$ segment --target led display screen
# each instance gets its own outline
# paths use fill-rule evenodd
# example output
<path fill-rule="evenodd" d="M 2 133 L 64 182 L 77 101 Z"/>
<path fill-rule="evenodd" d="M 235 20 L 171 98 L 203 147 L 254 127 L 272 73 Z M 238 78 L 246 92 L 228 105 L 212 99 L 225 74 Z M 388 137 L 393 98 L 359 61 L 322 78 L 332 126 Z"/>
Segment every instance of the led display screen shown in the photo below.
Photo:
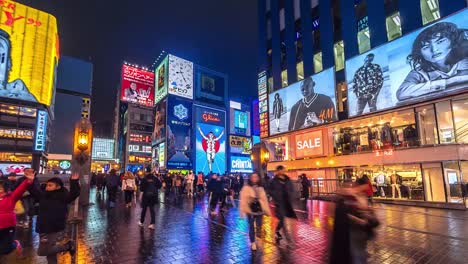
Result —
<path fill-rule="evenodd" d="M 235 134 L 240 135 L 250 136 L 251 132 L 250 123 L 250 112 L 243 111 L 231 109 L 231 123 L 230 127 L 231 129 L 231 133 Z"/>
<path fill-rule="evenodd" d="M 154 73 L 144 70 L 128 65 L 123 64 L 122 67 L 121 95 L 120 100 L 126 102 L 138 104 L 145 106 L 154 106 Z"/>
<path fill-rule="evenodd" d="M 32 166 L 29 164 L 0 164 L 0 173 L 3 175 L 7 175 L 11 173 L 15 173 L 18 175 L 24 175 L 24 169 L 29 168 Z"/>
<path fill-rule="evenodd" d="M 48 117 L 48 112 L 43 110 L 38 110 L 37 112 L 36 127 L 35 138 L 34 147 L 34 151 L 38 151 L 42 152 L 46 150 L 47 140 L 47 135 L 48 121 L 49 115 Z"/>
<path fill-rule="evenodd" d="M 280 90 L 273 92 L 269 94 L 269 128 L 270 135 L 311 127 L 325 123 L 337 120 L 336 110 L 334 68 L 330 68 Z"/>
<path fill-rule="evenodd" d="M 168 70 L 169 64 L 168 62 L 169 60 L 167 55 L 165 58 L 156 69 L 155 72 L 155 103 L 157 103 L 161 100 L 167 95 L 168 83 Z"/>
<path fill-rule="evenodd" d="M 467 89 L 468 81 L 468 22 L 466 18 L 468 10 L 464 11 L 438 21 L 409 34 L 346 61 L 346 78 L 348 85 L 348 96 L 349 116 L 354 116 L 417 102 L 459 92 Z"/>
<path fill-rule="evenodd" d="M 231 153 L 240 154 L 251 154 L 252 152 L 252 140 L 250 137 L 236 136 L 231 135 L 230 137 L 229 135 L 230 151 Z"/>
<path fill-rule="evenodd" d="M 219 104 L 224 104 L 226 85 L 226 78 L 221 74 L 204 69 L 200 67 L 195 67 L 195 76 L 196 98 L 210 103 Z"/>
<path fill-rule="evenodd" d="M 176 97 L 168 97 L 168 104 L 167 137 L 167 169 L 192 169 L 192 164 L 191 160 L 192 152 L 191 136 L 192 134 L 192 102 Z"/>
<path fill-rule="evenodd" d="M 262 71 L 262 72 L 258 74 L 258 97 L 259 95 L 258 110 L 259 115 L 258 117 L 259 121 L 260 137 L 268 137 L 269 133 L 268 110 L 267 87 L 267 76 L 266 71 Z"/>
<path fill-rule="evenodd" d="M 154 124 L 152 138 L 152 145 L 156 145 L 164 141 L 166 136 L 166 116 L 167 112 L 166 105 L 167 107 L 167 102 L 168 101 L 164 100 L 158 103 L 157 103 L 154 109 L 154 119 L 155 117 Z"/>
<path fill-rule="evenodd" d="M 173 55 L 168 55 L 169 59 L 168 87 L 168 93 L 190 99 L 193 99 L 193 77 L 194 71 L 192 62 L 182 59 Z"/>
<path fill-rule="evenodd" d="M 98 138 L 93 138 L 92 153 L 92 159 L 103 160 L 109 160 L 114 158 L 114 151 L 115 143 L 114 139 Z"/>
<path fill-rule="evenodd" d="M 41 103 L 48 106 L 52 105 L 55 86 L 55 77 L 59 56 L 59 47 L 56 18 L 46 13 L 12 1 L 1 1 L 0 10 L 0 48 L 2 56 L 0 63 L 0 97 Z"/>
<path fill-rule="evenodd" d="M 242 156 L 231 156 L 231 164 L 230 169 L 231 167 L 231 172 L 250 173 L 254 172 L 253 171 L 253 167 L 252 162 L 250 157 Z"/>

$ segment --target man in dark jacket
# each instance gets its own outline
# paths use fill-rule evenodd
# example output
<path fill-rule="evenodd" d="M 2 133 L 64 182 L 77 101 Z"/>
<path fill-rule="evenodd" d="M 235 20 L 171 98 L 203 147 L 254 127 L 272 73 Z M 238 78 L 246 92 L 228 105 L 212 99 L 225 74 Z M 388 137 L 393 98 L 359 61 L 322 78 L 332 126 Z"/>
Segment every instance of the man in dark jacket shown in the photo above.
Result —
<path fill-rule="evenodd" d="M 216 215 L 216 214 L 215 210 L 218 202 L 222 198 L 224 190 L 223 189 L 223 183 L 222 178 L 217 176 L 217 174 L 213 174 L 207 185 L 208 192 L 210 193 L 210 211 L 212 215 Z"/>
<path fill-rule="evenodd" d="M 80 194 L 79 175 L 78 173 L 71 175 L 70 182 L 70 192 L 65 188 L 61 178 L 52 178 L 47 181 L 45 191 L 41 191 L 40 187 L 36 184 L 31 187 L 30 191 L 34 198 L 39 201 L 39 214 L 37 218 L 36 228 L 36 232 L 40 234 L 40 243 L 38 251 L 38 255 L 43 256 L 47 256 L 48 263 L 57 263 L 57 258 L 55 254 L 69 250 L 72 255 L 73 245 L 72 241 L 64 242 L 65 238 L 65 231 L 68 209 L 68 204 L 72 203 Z"/>
<path fill-rule="evenodd" d="M 109 174 L 106 178 L 106 184 L 108 195 L 108 201 L 110 209 L 115 207 L 117 193 L 119 186 L 120 181 L 120 177 L 116 174 L 116 170 L 112 169 L 109 173 Z"/>
<path fill-rule="evenodd" d="M 140 197 L 142 209 L 139 223 L 138 223 L 141 228 L 142 226 L 143 228 L 147 209 L 151 210 L 150 211 L 151 221 L 149 227 L 147 228 L 155 230 L 155 214 L 154 207 L 158 200 L 159 189 L 162 187 L 162 183 L 152 172 L 150 167 L 146 168 L 146 173 L 145 177 L 141 180 L 140 187 Z"/>
<path fill-rule="evenodd" d="M 276 228 L 276 233 L 275 238 L 278 243 L 282 238 L 280 231 L 284 228 L 283 232 L 286 238 L 289 243 L 293 242 L 292 235 L 288 229 L 289 228 L 285 228 L 285 218 L 297 218 L 295 213 L 291 202 L 291 198 L 293 194 L 293 187 L 291 182 L 289 178 L 286 174 L 286 170 L 284 166 L 280 165 L 276 168 L 276 173 L 273 179 L 270 184 L 270 195 L 272 196 L 274 203 L 276 207 L 275 214 L 279 221 L 279 222 Z"/>

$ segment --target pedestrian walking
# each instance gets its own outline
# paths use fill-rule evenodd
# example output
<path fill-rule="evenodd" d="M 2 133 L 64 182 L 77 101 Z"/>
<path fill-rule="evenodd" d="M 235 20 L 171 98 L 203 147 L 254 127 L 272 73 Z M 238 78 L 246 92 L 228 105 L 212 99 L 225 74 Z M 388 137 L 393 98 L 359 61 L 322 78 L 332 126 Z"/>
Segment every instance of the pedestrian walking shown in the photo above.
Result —
<path fill-rule="evenodd" d="M 236 195 L 238 196 L 244 184 L 244 179 L 238 173 L 235 177 L 233 184 L 233 189 Z"/>
<path fill-rule="evenodd" d="M 140 189 L 141 190 L 140 197 L 141 205 L 142 209 L 139 224 L 140 228 L 144 226 L 146 216 L 146 212 L 149 208 L 151 220 L 150 224 L 147 228 L 154 230 L 155 228 L 155 212 L 154 207 L 158 200 L 159 189 L 162 187 L 162 184 L 158 177 L 153 174 L 150 167 L 146 168 L 146 173 L 145 177 L 141 180 Z"/>
<path fill-rule="evenodd" d="M 129 171 L 127 171 L 124 176 L 122 183 L 122 190 L 124 193 L 126 207 L 129 208 L 131 207 L 133 198 L 137 189 L 137 185 L 136 183 L 135 176 Z"/>
<path fill-rule="evenodd" d="M 69 251 L 71 255 L 74 254 L 74 243 L 66 236 L 65 231 L 68 212 L 68 205 L 74 201 L 80 194 L 79 174 L 75 173 L 70 177 L 70 192 L 65 187 L 61 179 L 56 177 L 47 180 L 45 191 L 41 190 L 38 184 L 34 184 L 30 189 L 31 194 L 39 201 L 39 214 L 37 218 L 36 231 L 40 236 L 40 241 L 38 251 L 38 256 L 46 256 L 49 264 L 53 264 L 57 263 L 57 254 L 62 252 Z M 30 175 L 25 176 L 29 179 L 34 178 Z"/>
<path fill-rule="evenodd" d="M 309 193 L 310 193 L 309 189 L 311 185 L 309 180 L 306 175 L 307 174 L 301 174 L 299 177 L 299 178 L 301 182 L 302 191 L 301 192 L 301 200 L 303 200 L 307 201 L 309 198 Z"/>
<path fill-rule="evenodd" d="M 101 173 L 98 173 L 96 179 L 96 189 L 98 193 L 99 194 L 103 193 L 105 189 L 106 180 L 105 178 L 105 174 Z"/>
<path fill-rule="evenodd" d="M 186 181 L 186 188 L 188 196 L 193 196 L 194 188 L 194 179 L 195 181 L 194 175 L 192 171 L 190 171 L 187 176 Z"/>
<path fill-rule="evenodd" d="M 239 205 L 241 216 L 243 217 L 247 216 L 249 225 L 249 236 L 251 244 L 251 249 L 255 251 L 257 248 L 256 237 L 260 237 L 261 233 L 263 215 L 271 215 L 270 209 L 268 204 L 268 200 L 264 189 L 261 184 L 261 180 L 258 173 L 254 173 L 249 176 L 248 184 L 243 187 L 240 192 L 240 205 Z"/>
<path fill-rule="evenodd" d="M 119 187 L 120 177 L 117 175 L 116 170 L 112 169 L 106 177 L 106 184 L 108 196 L 108 204 L 109 208 L 114 208 L 116 203 L 116 199 L 117 193 Z"/>
<path fill-rule="evenodd" d="M 197 176 L 197 188 L 199 193 L 202 193 L 204 190 L 204 180 L 203 173 L 199 172 Z"/>
<path fill-rule="evenodd" d="M 224 193 L 223 187 L 223 183 L 221 177 L 219 177 L 215 174 L 213 174 L 207 185 L 207 189 L 210 194 L 209 203 L 210 211 L 211 215 L 216 215 L 216 207 L 218 203 L 223 196 L 223 191 Z"/>
<path fill-rule="evenodd" d="M 275 238 L 278 243 L 283 237 L 280 233 L 282 230 L 290 247 L 294 245 L 291 223 L 293 219 L 297 218 L 292 206 L 293 188 L 290 178 L 286 174 L 286 170 L 284 166 L 280 165 L 276 167 L 276 173 L 273 179 L 270 184 L 270 195 L 272 196 L 275 206 L 275 214 L 279 221 L 275 231 Z"/>
<path fill-rule="evenodd" d="M 21 198 L 22 196 L 33 183 L 34 177 L 34 171 L 31 169 L 26 169 L 25 173 L 27 176 L 27 180 L 24 180 L 14 191 L 10 191 L 10 184 L 8 180 L 4 178 L 0 179 L 0 259 L 3 264 L 5 257 L 14 251 L 21 255 L 22 250 L 21 243 L 17 240 L 15 240 L 15 233 L 16 221 L 15 206 Z"/>

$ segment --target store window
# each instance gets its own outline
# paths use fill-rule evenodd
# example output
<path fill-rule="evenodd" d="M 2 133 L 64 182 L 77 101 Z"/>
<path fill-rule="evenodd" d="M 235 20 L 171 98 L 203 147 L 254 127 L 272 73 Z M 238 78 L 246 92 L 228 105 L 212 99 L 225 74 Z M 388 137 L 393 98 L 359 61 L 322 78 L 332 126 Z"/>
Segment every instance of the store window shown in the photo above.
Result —
<path fill-rule="evenodd" d="M 288 85 L 288 75 L 287 70 L 283 70 L 281 73 L 282 87 L 287 87 Z"/>
<path fill-rule="evenodd" d="M 419 130 L 420 140 L 421 145 L 431 145 L 438 144 L 438 140 L 435 111 L 433 105 L 421 106 L 423 107 L 416 108 L 416 114 L 419 126 Z"/>
<path fill-rule="evenodd" d="M 390 41 L 399 37 L 402 35 L 401 23 L 400 16 L 399 12 L 396 13 L 386 18 L 386 25 L 388 41 Z"/>
<path fill-rule="evenodd" d="M 299 81 L 304 79 L 304 72 L 303 61 L 300 61 L 300 62 L 296 64 L 297 76 L 297 80 Z"/>
<path fill-rule="evenodd" d="M 440 163 L 430 163 L 428 164 L 422 164 L 423 173 L 424 179 L 424 184 L 426 201 L 439 202 L 446 202 L 445 190 L 444 186 L 444 182 L 441 165 Z"/>
<path fill-rule="evenodd" d="M 436 20 L 440 19 L 439 2 L 438 0 L 420 0 L 421 13 L 422 15 L 423 25 L 430 23 Z"/>
<path fill-rule="evenodd" d="M 462 178 L 461 172 L 458 161 L 450 161 L 448 162 L 444 162 L 443 165 L 444 170 L 445 182 L 447 193 L 447 201 L 451 203 L 463 203 L 463 196 L 462 188 L 464 188 Z"/>
<path fill-rule="evenodd" d="M 335 70 L 338 71 L 344 69 L 344 64 L 345 60 L 344 55 L 344 42 L 342 41 L 340 41 L 334 44 L 334 52 L 335 66 Z"/>
<path fill-rule="evenodd" d="M 267 149 L 269 152 L 270 161 L 281 161 L 288 160 L 290 155 L 289 152 L 289 142 L 288 137 L 284 136 L 286 137 L 279 137 L 270 139 L 265 141 L 265 145 Z"/>
<path fill-rule="evenodd" d="M 468 143 L 468 98 L 460 100 L 454 100 L 452 103 L 453 112 L 455 127 L 455 132 L 458 144 L 459 143 Z"/>
<path fill-rule="evenodd" d="M 437 120 L 439 135 L 440 144 L 451 143 L 455 143 L 455 136 L 453 124 L 452 112 L 451 108 L 450 101 L 442 101 L 444 102 L 439 102 L 435 104 L 436 108 Z"/>
<path fill-rule="evenodd" d="M 358 32 L 358 41 L 359 53 L 361 54 L 371 49 L 370 34 L 370 32 L 368 27 L 367 27 Z"/>
<path fill-rule="evenodd" d="M 322 57 L 322 52 L 321 52 L 314 54 L 314 72 L 317 73 L 322 71 L 323 70 Z"/>
<path fill-rule="evenodd" d="M 412 147 L 419 145 L 414 114 L 412 109 L 400 111 L 352 121 L 337 125 L 333 130 L 335 154 L 339 155 L 343 155 L 355 153 L 372 151 L 377 152 L 391 149 Z"/>

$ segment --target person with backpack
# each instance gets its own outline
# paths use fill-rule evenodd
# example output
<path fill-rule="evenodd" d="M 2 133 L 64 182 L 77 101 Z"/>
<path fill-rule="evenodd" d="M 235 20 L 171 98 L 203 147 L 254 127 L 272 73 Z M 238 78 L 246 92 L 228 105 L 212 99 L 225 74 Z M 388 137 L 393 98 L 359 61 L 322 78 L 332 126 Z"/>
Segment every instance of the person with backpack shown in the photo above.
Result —
<path fill-rule="evenodd" d="M 27 180 L 24 180 L 14 191 L 10 191 L 10 184 L 8 180 L 4 178 L 0 179 L 0 259 L 16 250 L 19 255 L 22 251 L 21 243 L 17 240 L 15 240 L 15 232 L 16 222 L 15 205 L 32 184 L 35 176 L 33 169 L 26 169 L 25 173 L 27 176 Z"/>
<path fill-rule="evenodd" d="M 147 228 L 154 230 L 155 228 L 155 212 L 154 207 L 158 200 L 158 196 L 159 190 L 162 186 L 162 184 L 158 177 L 153 174 L 150 167 L 146 168 L 146 173 L 145 177 L 141 180 L 140 187 L 140 198 L 142 210 L 140 220 L 138 224 L 142 228 L 144 225 L 146 214 L 147 209 L 149 209 L 150 213 L 151 220 L 150 224 Z"/>
<path fill-rule="evenodd" d="M 264 189 L 261 184 L 261 180 L 258 173 L 254 173 L 249 176 L 248 184 L 243 187 L 240 192 L 240 203 L 239 207 L 240 211 L 242 217 L 247 216 L 249 225 L 249 236 L 251 244 L 251 249 L 255 251 L 257 248 L 255 237 L 260 235 L 261 230 L 262 226 L 262 221 L 263 215 L 271 215 L 270 209 L 268 204 L 268 200 Z"/>
<path fill-rule="evenodd" d="M 110 170 L 109 174 L 106 178 L 106 184 L 108 195 L 108 202 L 109 208 L 113 208 L 115 207 L 117 192 L 119 187 L 120 179 L 119 175 L 117 175 L 116 171 L 117 170 L 114 169 Z"/>
<path fill-rule="evenodd" d="M 130 171 L 127 171 L 124 176 L 122 183 L 122 190 L 124 193 L 125 203 L 127 208 L 130 208 L 132 204 L 133 197 L 137 188 L 135 177 Z"/>
<path fill-rule="evenodd" d="M 39 201 L 39 213 L 37 217 L 36 231 L 40 236 L 40 242 L 38 250 L 38 255 L 47 257 L 48 263 L 57 263 L 57 254 L 62 252 L 69 251 L 71 255 L 75 251 L 72 240 L 66 239 L 65 231 L 68 212 L 68 205 L 72 203 L 80 195 L 79 174 L 75 172 L 70 179 L 70 192 L 65 188 L 63 182 L 60 178 L 56 177 L 47 180 L 45 190 L 41 190 L 38 184 L 35 184 L 29 189 L 34 198 Z M 34 178 L 29 175 L 25 175 L 30 179 Z"/>

